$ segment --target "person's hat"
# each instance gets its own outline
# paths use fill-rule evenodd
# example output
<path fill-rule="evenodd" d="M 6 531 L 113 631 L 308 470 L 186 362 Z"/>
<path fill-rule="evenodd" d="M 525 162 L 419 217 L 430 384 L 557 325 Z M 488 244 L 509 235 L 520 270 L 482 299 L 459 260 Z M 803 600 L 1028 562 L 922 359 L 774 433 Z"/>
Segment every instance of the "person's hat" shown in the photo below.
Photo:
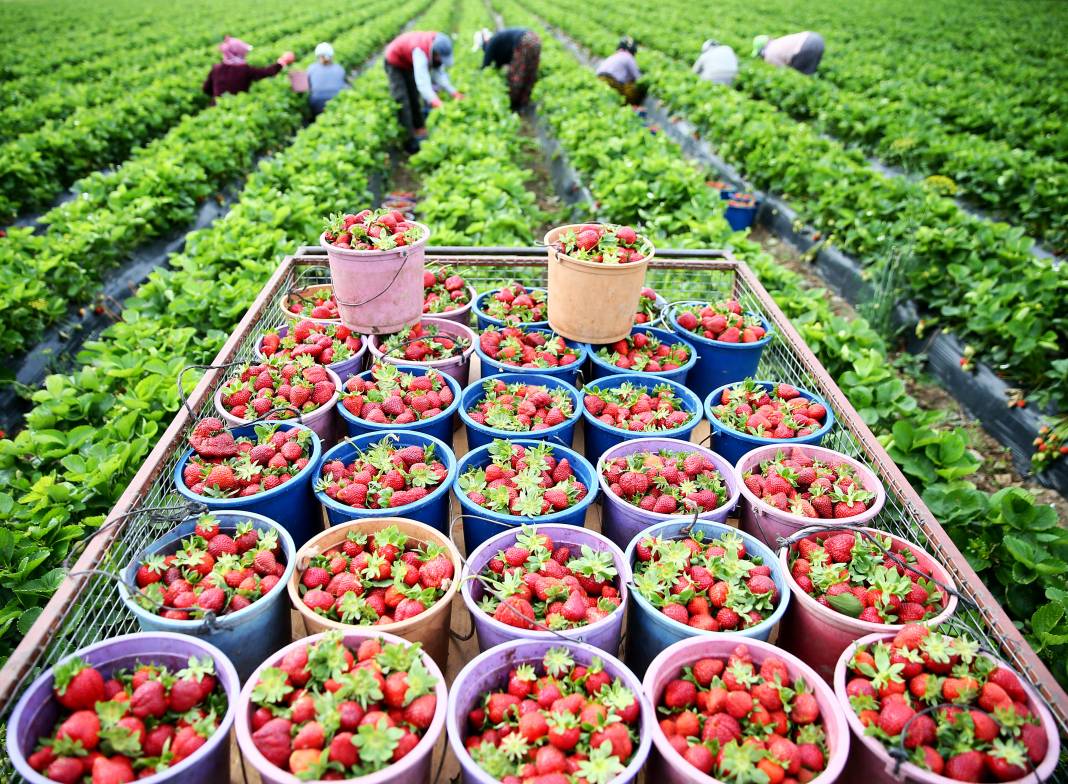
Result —
<path fill-rule="evenodd" d="M 618 48 L 629 52 L 634 55 L 637 51 L 637 44 L 633 38 L 630 35 L 621 37 Z"/>
<path fill-rule="evenodd" d="M 759 35 L 753 38 L 753 44 L 752 57 L 758 57 L 771 38 L 767 35 Z"/>
<path fill-rule="evenodd" d="M 714 47 L 719 46 L 719 42 L 715 39 L 710 38 L 703 43 L 701 51 L 706 52 L 710 49 Z"/>
<path fill-rule="evenodd" d="M 431 48 L 432 54 L 438 57 L 443 67 L 451 67 L 453 64 L 453 45 L 450 37 L 443 33 L 437 33 L 433 41 Z"/>
<path fill-rule="evenodd" d="M 476 52 L 484 48 L 491 38 L 491 32 L 486 28 L 484 28 L 474 34 L 472 52 Z"/>
<path fill-rule="evenodd" d="M 334 55 L 334 51 L 332 45 L 326 42 L 322 42 L 316 46 L 314 53 L 316 57 L 324 57 L 328 59 L 333 59 Z"/>

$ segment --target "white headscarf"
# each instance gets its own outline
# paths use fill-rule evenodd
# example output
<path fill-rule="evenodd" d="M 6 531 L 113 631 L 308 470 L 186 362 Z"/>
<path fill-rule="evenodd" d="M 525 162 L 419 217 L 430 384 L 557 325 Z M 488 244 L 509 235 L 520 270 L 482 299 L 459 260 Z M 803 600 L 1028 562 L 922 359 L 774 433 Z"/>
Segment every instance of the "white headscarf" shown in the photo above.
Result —
<path fill-rule="evenodd" d="M 484 48 L 492 36 L 491 32 L 488 28 L 484 28 L 476 33 L 474 33 L 472 51 L 475 52 Z"/>

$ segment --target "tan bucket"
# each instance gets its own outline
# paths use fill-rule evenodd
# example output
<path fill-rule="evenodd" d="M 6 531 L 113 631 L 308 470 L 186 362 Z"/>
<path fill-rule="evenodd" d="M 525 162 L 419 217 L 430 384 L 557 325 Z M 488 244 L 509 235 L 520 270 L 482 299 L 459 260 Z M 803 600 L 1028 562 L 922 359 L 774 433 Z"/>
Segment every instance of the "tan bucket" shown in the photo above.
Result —
<path fill-rule="evenodd" d="M 296 554 L 296 567 L 287 586 L 291 603 L 300 614 L 305 636 L 336 629 L 348 632 L 355 628 L 366 628 L 331 620 L 315 613 L 303 603 L 299 591 L 300 573 L 306 568 L 311 558 L 341 544 L 351 530 L 373 534 L 393 524 L 410 539 L 424 544 L 433 543 L 446 550 L 454 568 L 454 578 L 443 597 L 424 613 L 404 621 L 376 626 L 376 629 L 400 636 L 412 642 L 421 642 L 422 646 L 444 672 L 447 667 L 452 600 L 456 594 L 462 567 L 461 556 L 449 537 L 422 523 L 404 518 L 384 517 L 352 521 L 333 526 L 309 540 Z"/>
<path fill-rule="evenodd" d="M 624 338 L 631 333 L 648 265 L 655 252 L 651 243 L 642 234 L 638 236 L 649 250 L 641 262 L 611 265 L 580 260 L 557 252 L 553 245 L 561 235 L 584 224 L 573 224 L 552 228 L 543 239 L 548 248 L 548 321 L 553 331 L 571 340 L 595 344 L 611 343 Z"/>

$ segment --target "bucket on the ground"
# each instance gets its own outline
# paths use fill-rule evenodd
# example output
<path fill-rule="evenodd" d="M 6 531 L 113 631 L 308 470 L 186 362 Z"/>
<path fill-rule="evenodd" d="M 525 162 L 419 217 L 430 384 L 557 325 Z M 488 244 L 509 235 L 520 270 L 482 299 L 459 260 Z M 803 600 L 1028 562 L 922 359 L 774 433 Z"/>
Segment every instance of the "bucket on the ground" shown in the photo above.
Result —
<path fill-rule="evenodd" d="M 725 211 L 724 215 L 728 223 L 734 231 L 744 231 L 750 228 L 754 223 L 758 209 L 758 204 L 752 195 L 735 192 L 728 200 L 728 205 Z"/>

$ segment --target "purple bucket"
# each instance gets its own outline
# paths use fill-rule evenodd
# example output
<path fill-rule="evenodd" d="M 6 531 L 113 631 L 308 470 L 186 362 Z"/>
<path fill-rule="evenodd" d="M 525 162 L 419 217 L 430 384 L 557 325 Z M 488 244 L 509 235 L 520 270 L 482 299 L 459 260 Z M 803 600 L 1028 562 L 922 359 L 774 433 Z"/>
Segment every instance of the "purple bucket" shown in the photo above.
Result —
<path fill-rule="evenodd" d="M 724 524 L 739 501 L 739 484 L 732 465 L 724 458 L 706 447 L 685 441 L 660 437 L 648 437 L 624 441 L 608 449 L 598 461 L 596 470 L 603 496 L 602 531 L 606 537 L 622 549 L 626 549 L 630 542 L 649 526 L 675 519 L 685 514 L 685 509 L 669 515 L 641 509 L 621 499 L 612 492 L 603 472 L 604 464 L 614 458 L 627 456 L 638 452 L 666 450 L 699 453 L 711 459 L 724 481 L 729 496 L 717 509 L 699 514 L 698 519 Z"/>
<path fill-rule="evenodd" d="M 350 377 L 357 374 L 362 370 L 364 357 L 367 353 L 369 338 L 360 334 L 361 348 L 349 358 L 329 364 L 327 368 L 333 371 L 343 383 Z M 255 347 L 255 356 L 262 361 L 267 361 L 261 349 L 264 335 L 261 335 L 257 340 Z M 283 339 L 288 333 L 288 326 L 280 326 L 276 331 Z M 316 323 L 313 319 L 306 320 Z"/>
<path fill-rule="evenodd" d="M 438 317 L 424 317 L 420 323 L 436 325 L 441 335 L 453 338 L 463 338 L 470 344 L 461 356 L 438 360 L 422 362 L 412 362 L 400 358 L 386 357 L 378 346 L 383 338 L 374 335 L 369 342 L 370 352 L 374 359 L 400 366 L 408 366 L 429 367 L 452 376 L 462 388 L 468 386 L 470 371 L 470 360 L 475 350 L 477 336 L 470 328 L 463 324 Z"/>
<path fill-rule="evenodd" d="M 187 635 L 167 632 L 141 632 L 110 638 L 74 653 L 99 670 L 106 680 L 117 669 L 132 669 L 137 662 L 158 663 L 173 669 L 184 668 L 192 656 L 209 656 L 214 661 L 217 680 L 227 696 L 227 708 L 215 732 L 200 749 L 177 765 L 141 781 L 151 784 L 161 784 L 180 781 L 184 784 L 213 784 L 230 779 L 230 728 L 234 722 L 240 682 L 232 664 L 218 648 Z M 54 784 L 52 780 L 33 770 L 26 757 L 34 751 L 38 739 L 50 733 L 61 713 L 61 708 L 53 693 L 55 667 L 47 670 L 32 683 L 19 700 L 7 724 L 7 750 L 13 765 L 20 775 L 33 784 Z"/>
<path fill-rule="evenodd" d="M 426 313 L 423 317 L 431 317 L 455 322 L 465 326 L 470 326 L 472 309 L 478 293 L 474 287 L 469 285 L 466 289 L 468 293 L 469 300 L 467 304 L 455 309 L 434 313 Z"/>
<path fill-rule="evenodd" d="M 463 784 L 497 784 L 498 780 L 485 772 L 471 757 L 464 745 L 469 711 L 481 704 L 482 696 L 491 690 L 505 688 L 510 668 L 523 664 L 539 665 L 549 648 L 566 647 L 577 664 L 588 666 L 595 657 L 600 658 L 607 673 L 614 678 L 620 678 L 640 702 L 641 711 L 639 730 L 640 738 L 630 761 L 622 773 L 610 780 L 609 784 L 626 784 L 635 780 L 645 765 L 651 748 L 651 740 L 656 722 L 652 707 L 643 695 L 640 680 L 616 657 L 588 645 L 556 639 L 542 641 L 516 640 L 502 644 L 482 653 L 467 664 L 455 678 L 450 692 L 446 722 L 448 742 L 454 755 L 461 763 Z"/>
<path fill-rule="evenodd" d="M 823 718 L 829 752 L 824 771 L 811 780 L 811 784 L 831 784 L 838 781 L 849 756 L 850 734 L 844 713 L 833 691 L 816 673 L 797 657 L 761 640 L 750 638 L 740 639 L 729 635 L 720 637 L 697 637 L 679 641 L 666 648 L 650 663 L 643 682 L 644 697 L 655 706 L 669 682 L 679 677 L 683 669 L 706 657 L 726 659 L 738 644 L 746 645 L 757 668 L 766 659 L 772 656 L 782 659 L 787 667 L 791 681 L 801 678 L 814 692 Z M 654 750 L 651 756 L 647 780 L 662 784 L 721 784 L 720 780 L 701 772 L 685 760 L 669 743 L 658 724 L 653 731 Z"/>
<path fill-rule="evenodd" d="M 444 677 L 433 659 L 423 651 L 422 662 L 436 683 L 437 706 L 431 724 L 417 745 L 400 761 L 378 771 L 350 780 L 365 784 L 421 784 L 430 780 L 433 751 L 445 725 L 448 696 Z M 251 693 L 259 681 L 261 672 L 278 664 L 285 655 L 295 648 L 316 642 L 329 633 L 321 633 L 298 640 L 270 655 L 250 677 L 239 695 L 235 723 L 236 738 L 242 755 L 256 771 L 262 784 L 302 784 L 303 780 L 292 774 L 279 768 L 266 759 L 252 742 L 250 721 L 252 712 Z M 363 640 L 379 637 L 387 643 L 409 645 L 402 637 L 368 628 L 354 628 L 344 633 L 344 643 L 351 648 L 357 648 Z M 230 781 L 228 770 L 226 775 L 214 781 Z"/>
<path fill-rule="evenodd" d="M 485 541 L 470 554 L 464 566 L 460 591 L 464 602 L 472 618 L 481 653 L 511 640 L 552 641 L 560 636 L 586 643 L 614 655 L 618 652 L 622 635 L 622 627 L 629 596 L 628 586 L 632 580 L 632 573 L 622 551 L 604 536 L 593 531 L 570 525 L 534 525 L 539 533 L 548 534 L 555 545 L 566 545 L 578 550 L 583 544 L 594 550 L 611 552 L 617 573 L 616 584 L 622 600 L 620 606 L 605 618 L 587 626 L 555 632 L 520 629 L 500 622 L 479 608 L 478 604 L 487 592 L 482 582 L 474 576 L 482 572 L 493 557 L 515 543 L 520 529 L 507 530 Z"/>

